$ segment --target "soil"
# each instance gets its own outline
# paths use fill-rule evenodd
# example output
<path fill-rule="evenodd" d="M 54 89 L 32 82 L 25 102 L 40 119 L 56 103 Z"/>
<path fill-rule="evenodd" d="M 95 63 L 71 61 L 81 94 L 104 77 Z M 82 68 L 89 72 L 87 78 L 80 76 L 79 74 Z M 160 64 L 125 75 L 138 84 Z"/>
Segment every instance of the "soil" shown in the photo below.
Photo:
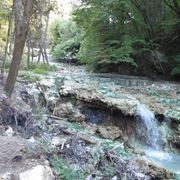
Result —
<path fill-rule="evenodd" d="M 24 171 L 29 169 L 33 167 L 41 162 L 39 159 L 35 159 L 31 157 L 27 157 L 29 156 L 24 152 L 26 152 L 27 144 L 29 144 L 28 141 L 20 137 L 16 137 L 0 136 L 0 174 L 8 173 L 17 174 Z"/>

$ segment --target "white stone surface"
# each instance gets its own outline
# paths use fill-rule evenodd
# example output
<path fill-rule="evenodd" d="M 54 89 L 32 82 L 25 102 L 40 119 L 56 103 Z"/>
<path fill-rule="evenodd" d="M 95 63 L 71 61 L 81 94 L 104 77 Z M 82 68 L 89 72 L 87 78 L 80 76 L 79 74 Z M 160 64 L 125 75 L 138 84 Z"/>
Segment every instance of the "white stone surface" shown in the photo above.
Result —
<path fill-rule="evenodd" d="M 22 180 L 54 180 L 55 178 L 53 174 L 51 169 L 47 166 L 38 165 L 36 166 L 31 169 L 24 172 L 20 174 L 19 175 L 19 179 Z"/>

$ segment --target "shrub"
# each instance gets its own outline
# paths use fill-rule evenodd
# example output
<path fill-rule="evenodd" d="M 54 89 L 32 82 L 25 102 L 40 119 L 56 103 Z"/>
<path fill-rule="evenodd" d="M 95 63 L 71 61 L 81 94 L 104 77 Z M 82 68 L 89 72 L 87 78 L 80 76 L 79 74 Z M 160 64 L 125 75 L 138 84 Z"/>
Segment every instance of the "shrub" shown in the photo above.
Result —
<path fill-rule="evenodd" d="M 36 76 L 29 72 L 25 71 L 20 71 L 18 76 L 23 80 L 25 80 L 31 82 L 35 82 L 40 80 L 40 78 Z"/>
<path fill-rule="evenodd" d="M 50 33 L 52 37 L 52 56 L 54 60 L 59 61 L 64 61 L 62 62 L 71 61 L 76 61 L 76 53 L 78 52 L 80 45 L 79 35 L 79 31 L 77 28 L 75 23 L 70 21 L 60 20 L 62 21 L 56 20 L 51 24 L 50 31 Z"/>
<path fill-rule="evenodd" d="M 176 58 L 177 65 L 174 67 L 171 73 L 171 75 L 179 75 L 180 73 L 180 55 L 177 55 Z"/>
<path fill-rule="evenodd" d="M 60 179 L 66 180 L 70 180 L 77 179 L 77 180 L 84 179 L 84 174 L 81 172 L 73 170 L 75 169 L 70 168 L 68 164 L 62 159 L 57 157 L 55 157 L 51 159 L 50 162 L 52 166 L 54 171 L 55 171 L 56 175 L 58 175 Z"/>
<path fill-rule="evenodd" d="M 82 46 L 78 55 L 79 60 L 80 58 L 81 63 L 87 64 L 89 68 L 95 70 L 101 67 L 101 68 L 105 66 L 115 65 L 115 66 L 119 65 L 123 63 L 126 63 L 132 66 L 137 67 L 137 66 L 132 57 L 133 50 L 132 46 L 133 40 L 132 42 L 129 36 L 124 36 L 122 39 L 122 41 L 116 40 L 118 41 L 113 40 L 109 40 L 104 43 L 100 44 L 97 45 L 99 46 L 94 46 L 96 45 L 86 47 L 86 45 L 82 44 Z"/>
<path fill-rule="evenodd" d="M 58 70 L 56 69 L 58 68 L 54 65 L 50 65 L 45 63 L 36 63 L 32 64 L 31 68 L 32 72 L 36 74 L 47 75 L 49 71 L 50 72 Z"/>

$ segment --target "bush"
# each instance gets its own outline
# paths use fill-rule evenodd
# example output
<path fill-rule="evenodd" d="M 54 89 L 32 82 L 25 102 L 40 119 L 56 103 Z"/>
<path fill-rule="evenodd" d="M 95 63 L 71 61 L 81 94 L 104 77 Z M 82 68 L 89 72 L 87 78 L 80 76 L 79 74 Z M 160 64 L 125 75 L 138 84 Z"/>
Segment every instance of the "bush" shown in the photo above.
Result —
<path fill-rule="evenodd" d="M 52 72 L 57 70 L 57 67 L 55 65 L 51 65 L 44 63 L 36 63 L 32 64 L 31 68 L 32 72 L 36 74 L 46 75 L 49 73 L 47 72 Z"/>
<path fill-rule="evenodd" d="M 34 75 L 32 75 L 32 73 L 25 71 L 20 71 L 18 76 L 23 80 L 25 80 L 31 82 L 35 82 L 40 80 L 40 78 Z"/>
<path fill-rule="evenodd" d="M 56 20 L 51 24 L 50 31 L 52 38 L 52 56 L 54 60 L 63 62 L 70 61 L 77 61 L 76 56 L 80 46 L 79 34 L 79 30 L 77 28 L 75 23 L 70 21 L 60 20 L 62 21 Z"/>
<path fill-rule="evenodd" d="M 171 75 L 175 76 L 173 75 L 179 75 L 180 73 L 180 55 L 178 55 L 177 57 L 176 55 L 176 60 L 177 64 L 173 69 L 171 73 Z"/>
<path fill-rule="evenodd" d="M 84 179 L 84 174 L 82 172 L 76 171 L 70 168 L 69 166 L 64 160 L 57 157 L 54 157 L 54 158 L 50 160 L 50 162 L 52 166 L 54 171 L 55 171 L 56 175 L 58 175 L 60 179 L 67 180 L 71 180 L 75 179 L 73 180 L 78 179 L 76 180 Z"/>
<path fill-rule="evenodd" d="M 124 36 L 122 39 L 122 41 L 118 40 L 117 41 L 113 40 L 109 40 L 102 44 L 98 44 L 98 46 L 94 46 L 96 45 L 86 47 L 86 45 L 82 44 L 82 46 L 78 55 L 79 60 L 80 58 L 81 63 L 87 64 L 90 69 L 96 70 L 103 67 L 117 66 L 123 63 L 126 63 L 132 66 L 137 67 L 137 66 L 132 57 L 133 51 L 132 45 L 133 41 L 131 40 L 129 36 Z"/>

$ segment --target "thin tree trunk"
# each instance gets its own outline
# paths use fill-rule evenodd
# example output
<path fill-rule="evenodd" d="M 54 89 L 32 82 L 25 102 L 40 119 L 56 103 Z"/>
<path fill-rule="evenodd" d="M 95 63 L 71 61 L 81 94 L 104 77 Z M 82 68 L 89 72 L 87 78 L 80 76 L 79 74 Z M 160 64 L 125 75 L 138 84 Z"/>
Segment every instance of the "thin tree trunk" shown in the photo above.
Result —
<path fill-rule="evenodd" d="M 44 55 L 47 63 L 49 64 L 47 53 L 46 47 L 47 49 L 47 35 L 49 23 L 49 14 L 48 12 L 47 17 L 46 26 L 44 36 L 43 48 L 44 50 Z"/>
<path fill-rule="evenodd" d="M 19 12 L 22 5 L 19 0 L 13 0 L 13 2 L 15 9 L 15 32 L 16 30 L 15 37 L 15 43 L 14 47 L 13 56 L 9 72 L 4 89 L 9 97 L 11 96 L 14 88 L 21 62 L 22 58 L 22 56 L 26 40 L 29 28 L 29 24 L 31 15 L 32 15 L 33 9 L 34 0 L 26 0 L 23 6 L 23 17 L 21 17 L 21 13 Z"/>
<path fill-rule="evenodd" d="M 40 63 L 41 55 L 41 50 L 39 49 L 38 62 L 39 63 Z"/>
<path fill-rule="evenodd" d="M 12 17 L 10 17 L 8 23 L 8 28 L 6 40 L 5 52 L 2 64 L 1 74 L 3 75 L 4 73 L 5 64 L 8 52 L 8 47 L 10 40 L 11 26 L 12 21 Z"/>
<path fill-rule="evenodd" d="M 30 59 L 31 53 L 30 49 L 31 51 L 30 42 L 30 38 L 27 43 L 28 52 L 27 57 L 27 66 L 29 70 L 30 68 Z"/>
<path fill-rule="evenodd" d="M 31 41 L 31 63 L 33 63 L 34 57 L 34 51 L 33 46 Z"/>
<path fill-rule="evenodd" d="M 10 59 L 12 59 L 11 54 L 12 56 L 12 51 L 15 38 L 15 28 L 13 27 L 14 28 L 11 27 L 12 30 L 13 28 L 13 32 L 11 36 L 10 41 L 8 53 L 10 57 Z"/>
<path fill-rule="evenodd" d="M 27 40 L 27 46 L 28 50 L 27 54 L 28 52 L 27 57 L 27 68 L 30 69 L 30 64 L 31 50 L 31 33 L 29 29 L 28 39 Z"/>
<path fill-rule="evenodd" d="M 41 57 L 42 54 L 43 62 L 44 64 L 46 60 L 45 59 L 45 58 L 42 46 L 41 47 L 41 43 L 39 43 L 39 52 L 38 59 L 38 63 L 40 63 Z"/>

